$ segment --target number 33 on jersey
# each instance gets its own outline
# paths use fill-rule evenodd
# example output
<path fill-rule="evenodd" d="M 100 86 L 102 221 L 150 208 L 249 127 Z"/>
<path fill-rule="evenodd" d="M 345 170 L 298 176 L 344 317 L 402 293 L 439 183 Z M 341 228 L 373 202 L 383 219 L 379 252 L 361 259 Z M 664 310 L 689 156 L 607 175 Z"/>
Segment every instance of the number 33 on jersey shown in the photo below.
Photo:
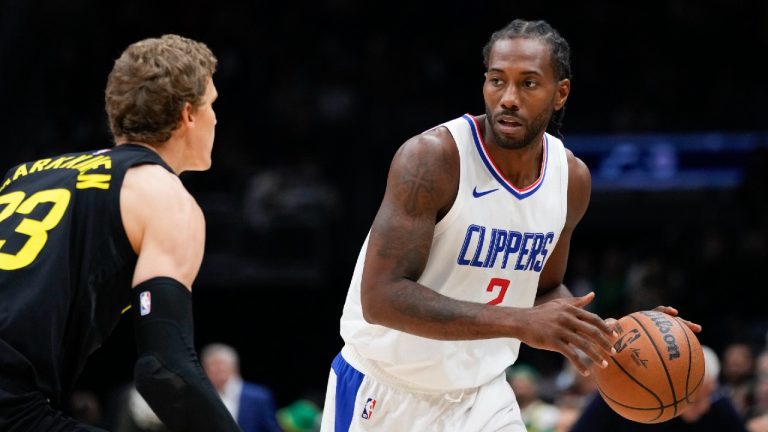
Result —
<path fill-rule="evenodd" d="M 33 181 L 24 184 L 24 189 L 0 194 L 0 270 L 16 270 L 30 265 L 44 248 L 48 240 L 50 231 L 56 228 L 66 213 L 72 198 L 72 192 L 64 188 L 38 189 L 42 186 Z M 76 156 L 62 156 L 55 159 L 43 159 L 18 166 L 10 171 L 0 190 L 4 189 L 20 178 L 50 170 L 65 170 L 72 171 L 75 189 L 108 189 L 111 175 L 100 173 L 96 174 L 87 172 L 96 169 L 107 170 L 111 169 L 111 160 L 109 156 L 94 154 L 85 154 Z"/>

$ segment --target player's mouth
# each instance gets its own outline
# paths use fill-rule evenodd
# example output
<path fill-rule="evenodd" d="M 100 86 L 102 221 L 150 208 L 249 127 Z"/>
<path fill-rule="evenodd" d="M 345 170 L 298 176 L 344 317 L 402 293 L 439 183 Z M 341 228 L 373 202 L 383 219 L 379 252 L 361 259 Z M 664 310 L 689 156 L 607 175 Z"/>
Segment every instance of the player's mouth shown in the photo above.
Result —
<path fill-rule="evenodd" d="M 498 128 L 499 132 L 506 134 L 514 133 L 524 126 L 522 123 L 517 117 L 506 115 L 497 116 L 496 121 Z"/>

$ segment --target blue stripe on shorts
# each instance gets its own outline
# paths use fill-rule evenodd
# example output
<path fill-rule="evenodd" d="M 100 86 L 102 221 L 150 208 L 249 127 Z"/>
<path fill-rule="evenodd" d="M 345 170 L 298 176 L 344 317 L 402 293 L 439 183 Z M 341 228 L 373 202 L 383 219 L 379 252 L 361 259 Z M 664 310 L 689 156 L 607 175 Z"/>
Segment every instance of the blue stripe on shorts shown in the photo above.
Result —
<path fill-rule="evenodd" d="M 336 375 L 336 393 L 335 432 L 348 432 L 354 411 L 356 397 L 364 376 L 362 373 L 352 367 L 339 353 L 332 362 L 332 368 Z"/>

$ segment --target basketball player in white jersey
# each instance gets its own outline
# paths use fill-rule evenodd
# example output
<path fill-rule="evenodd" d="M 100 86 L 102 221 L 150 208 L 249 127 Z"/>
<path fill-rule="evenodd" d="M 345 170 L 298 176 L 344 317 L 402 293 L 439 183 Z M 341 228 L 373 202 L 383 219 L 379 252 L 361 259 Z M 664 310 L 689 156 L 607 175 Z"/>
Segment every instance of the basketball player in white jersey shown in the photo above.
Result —
<path fill-rule="evenodd" d="M 558 130 L 570 88 L 569 45 L 547 22 L 515 20 L 493 35 L 483 51 L 487 68 L 483 92 L 487 112 L 480 116 L 465 115 L 409 139 L 393 157 L 384 198 L 357 262 L 341 318 L 341 334 L 346 344 L 332 363 L 322 423 L 322 432 L 357 431 L 526 431 L 514 396 L 503 371 L 516 360 L 521 342 L 533 347 L 560 352 L 583 374 L 588 374 L 590 361 L 604 368 L 611 353 L 612 328 L 600 317 L 583 309 L 595 296 L 593 292 L 575 299 L 563 284 L 571 234 L 587 208 L 592 180 L 586 165 L 567 150 L 559 139 L 545 132 L 548 125 Z"/>

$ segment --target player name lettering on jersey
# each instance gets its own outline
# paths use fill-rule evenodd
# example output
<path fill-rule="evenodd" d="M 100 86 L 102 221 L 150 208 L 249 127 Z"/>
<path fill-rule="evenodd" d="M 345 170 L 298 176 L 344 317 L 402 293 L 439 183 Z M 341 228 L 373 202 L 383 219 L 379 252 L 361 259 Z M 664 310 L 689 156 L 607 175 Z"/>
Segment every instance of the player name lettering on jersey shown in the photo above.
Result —
<path fill-rule="evenodd" d="M 84 154 L 75 156 L 63 156 L 53 159 L 47 158 L 19 165 L 11 176 L 7 178 L 0 187 L 0 192 L 12 182 L 20 178 L 36 172 L 54 169 L 69 169 L 78 170 L 80 173 L 77 179 L 76 189 L 82 189 L 93 188 L 108 189 L 111 178 L 111 174 L 86 174 L 86 172 L 101 168 L 108 171 L 112 169 L 112 161 L 109 155 Z"/>
<path fill-rule="evenodd" d="M 484 226 L 472 224 L 467 227 L 465 238 L 458 255 L 457 264 L 463 266 L 507 269 L 508 267 L 512 270 L 541 272 L 547 255 L 554 242 L 554 232 L 521 232 L 497 228 L 488 228 Z"/>

